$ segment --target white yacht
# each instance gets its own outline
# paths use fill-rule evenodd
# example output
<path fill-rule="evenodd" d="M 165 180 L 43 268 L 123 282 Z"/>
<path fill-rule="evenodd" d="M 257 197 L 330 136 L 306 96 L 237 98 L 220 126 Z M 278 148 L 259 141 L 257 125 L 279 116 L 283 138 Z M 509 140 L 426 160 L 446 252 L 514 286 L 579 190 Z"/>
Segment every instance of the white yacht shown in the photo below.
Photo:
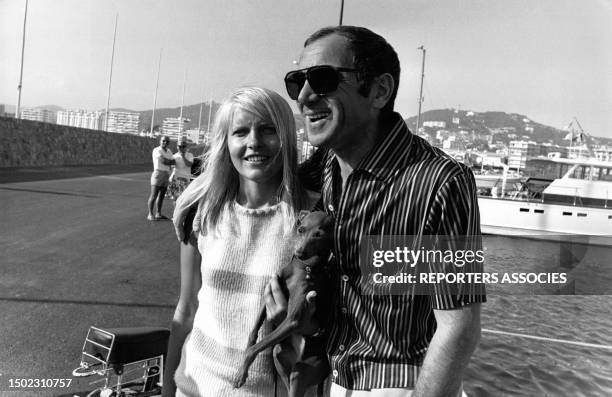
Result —
<path fill-rule="evenodd" d="M 596 245 L 612 245 L 612 163 L 589 159 L 549 159 L 549 168 L 555 167 L 559 172 L 563 172 L 562 177 L 543 183 L 543 179 L 523 178 L 522 184 L 517 184 L 515 180 L 502 182 L 504 189 L 486 189 L 486 178 L 476 176 L 479 189 L 479 202 L 482 233 L 557 240 L 567 240 Z M 540 189 L 529 189 L 539 185 Z"/>

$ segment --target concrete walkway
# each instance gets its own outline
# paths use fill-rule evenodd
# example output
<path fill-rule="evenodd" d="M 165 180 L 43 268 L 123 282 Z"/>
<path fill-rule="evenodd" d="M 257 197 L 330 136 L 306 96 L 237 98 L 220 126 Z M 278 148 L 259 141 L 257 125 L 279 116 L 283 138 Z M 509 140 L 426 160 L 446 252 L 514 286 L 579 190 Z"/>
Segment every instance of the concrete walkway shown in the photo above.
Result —
<path fill-rule="evenodd" d="M 73 378 L 71 387 L 64 389 L 10 389 L 10 378 L 72 378 L 71 372 L 79 363 L 81 347 L 89 326 L 122 327 L 151 325 L 169 327 L 179 291 L 178 243 L 175 238 L 171 222 L 146 222 L 146 201 L 149 191 L 149 172 L 121 173 L 130 170 L 117 168 L 111 175 L 100 168 L 96 171 L 81 169 L 40 171 L 38 179 L 31 177 L 0 184 L 0 214 L 2 218 L 0 237 L 0 314 L 0 396 L 47 396 L 70 395 L 94 388 L 88 384 L 93 378 Z M 14 179 L 15 172 L 9 173 L 0 171 L 0 180 Z M 169 199 L 164 203 L 165 214 L 171 215 L 173 203 Z M 88 173 L 92 176 L 74 178 L 82 173 Z"/>

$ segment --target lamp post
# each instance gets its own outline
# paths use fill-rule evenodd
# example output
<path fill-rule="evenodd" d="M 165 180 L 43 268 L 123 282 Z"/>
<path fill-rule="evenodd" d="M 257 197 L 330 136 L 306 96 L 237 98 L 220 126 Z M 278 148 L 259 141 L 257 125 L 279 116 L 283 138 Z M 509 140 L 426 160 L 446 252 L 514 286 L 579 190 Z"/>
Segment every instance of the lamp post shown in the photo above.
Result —
<path fill-rule="evenodd" d="M 117 27 L 118 13 L 116 15 L 114 31 L 112 50 L 111 57 L 110 66 L 109 79 L 107 95 L 107 100 L 105 114 L 105 118 L 104 131 L 108 131 L 108 126 L 109 110 L 111 90 L 112 78 L 113 65 L 115 48 L 116 38 Z"/>
<path fill-rule="evenodd" d="M 420 90 L 418 102 L 419 103 L 418 110 L 417 118 L 416 133 L 418 134 L 420 127 L 421 107 L 423 100 L 423 90 L 424 72 L 425 60 L 426 50 L 422 44 L 421 46 L 417 48 L 422 51 L 422 68 L 421 73 Z"/>
<path fill-rule="evenodd" d="M 15 118 L 19 118 L 21 99 L 22 79 L 23 75 L 24 53 L 25 45 L 26 27 L 28 0 L 26 0 L 25 4 L 24 19 L 23 27 L 22 46 L 21 55 L 20 70 L 20 74 L 19 81 L 17 89 L 18 89 L 18 95 L 15 114 Z"/>
<path fill-rule="evenodd" d="M 156 85 L 154 97 L 154 102 L 153 106 L 151 122 L 150 131 L 150 136 L 153 137 L 154 116 L 155 114 L 156 104 L 157 100 L 158 90 L 160 71 L 162 54 L 162 50 L 160 47 L 160 52 L 157 71 Z"/>

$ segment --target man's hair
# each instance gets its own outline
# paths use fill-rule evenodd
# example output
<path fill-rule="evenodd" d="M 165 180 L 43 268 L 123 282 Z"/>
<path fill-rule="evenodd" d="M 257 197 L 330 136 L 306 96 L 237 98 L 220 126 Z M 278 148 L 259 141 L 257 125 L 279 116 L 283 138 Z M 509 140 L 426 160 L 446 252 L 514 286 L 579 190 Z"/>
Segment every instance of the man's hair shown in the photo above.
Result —
<path fill-rule="evenodd" d="M 400 63 L 397 54 L 391 45 L 381 36 L 366 28 L 354 26 L 341 25 L 322 28 L 314 33 L 305 41 L 304 46 L 305 47 L 322 38 L 333 34 L 337 34 L 347 39 L 353 56 L 353 66 L 358 72 L 358 78 L 363 82 L 359 89 L 359 94 L 366 96 L 369 91 L 374 78 L 388 72 L 393 78 L 395 85 L 391 96 L 388 102 L 381 110 L 381 114 L 386 115 L 392 112 L 394 107 L 394 103 L 398 90 L 400 75 Z"/>

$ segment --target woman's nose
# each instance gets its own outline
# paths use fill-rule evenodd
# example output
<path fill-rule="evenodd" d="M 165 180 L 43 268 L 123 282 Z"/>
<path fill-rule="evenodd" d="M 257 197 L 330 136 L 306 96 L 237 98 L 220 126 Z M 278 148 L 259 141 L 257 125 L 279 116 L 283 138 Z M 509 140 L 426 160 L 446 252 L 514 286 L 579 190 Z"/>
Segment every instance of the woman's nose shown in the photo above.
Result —
<path fill-rule="evenodd" d="M 253 126 L 249 132 L 247 139 L 247 146 L 250 147 L 259 147 L 261 144 L 261 137 L 259 131 L 255 128 Z"/>

